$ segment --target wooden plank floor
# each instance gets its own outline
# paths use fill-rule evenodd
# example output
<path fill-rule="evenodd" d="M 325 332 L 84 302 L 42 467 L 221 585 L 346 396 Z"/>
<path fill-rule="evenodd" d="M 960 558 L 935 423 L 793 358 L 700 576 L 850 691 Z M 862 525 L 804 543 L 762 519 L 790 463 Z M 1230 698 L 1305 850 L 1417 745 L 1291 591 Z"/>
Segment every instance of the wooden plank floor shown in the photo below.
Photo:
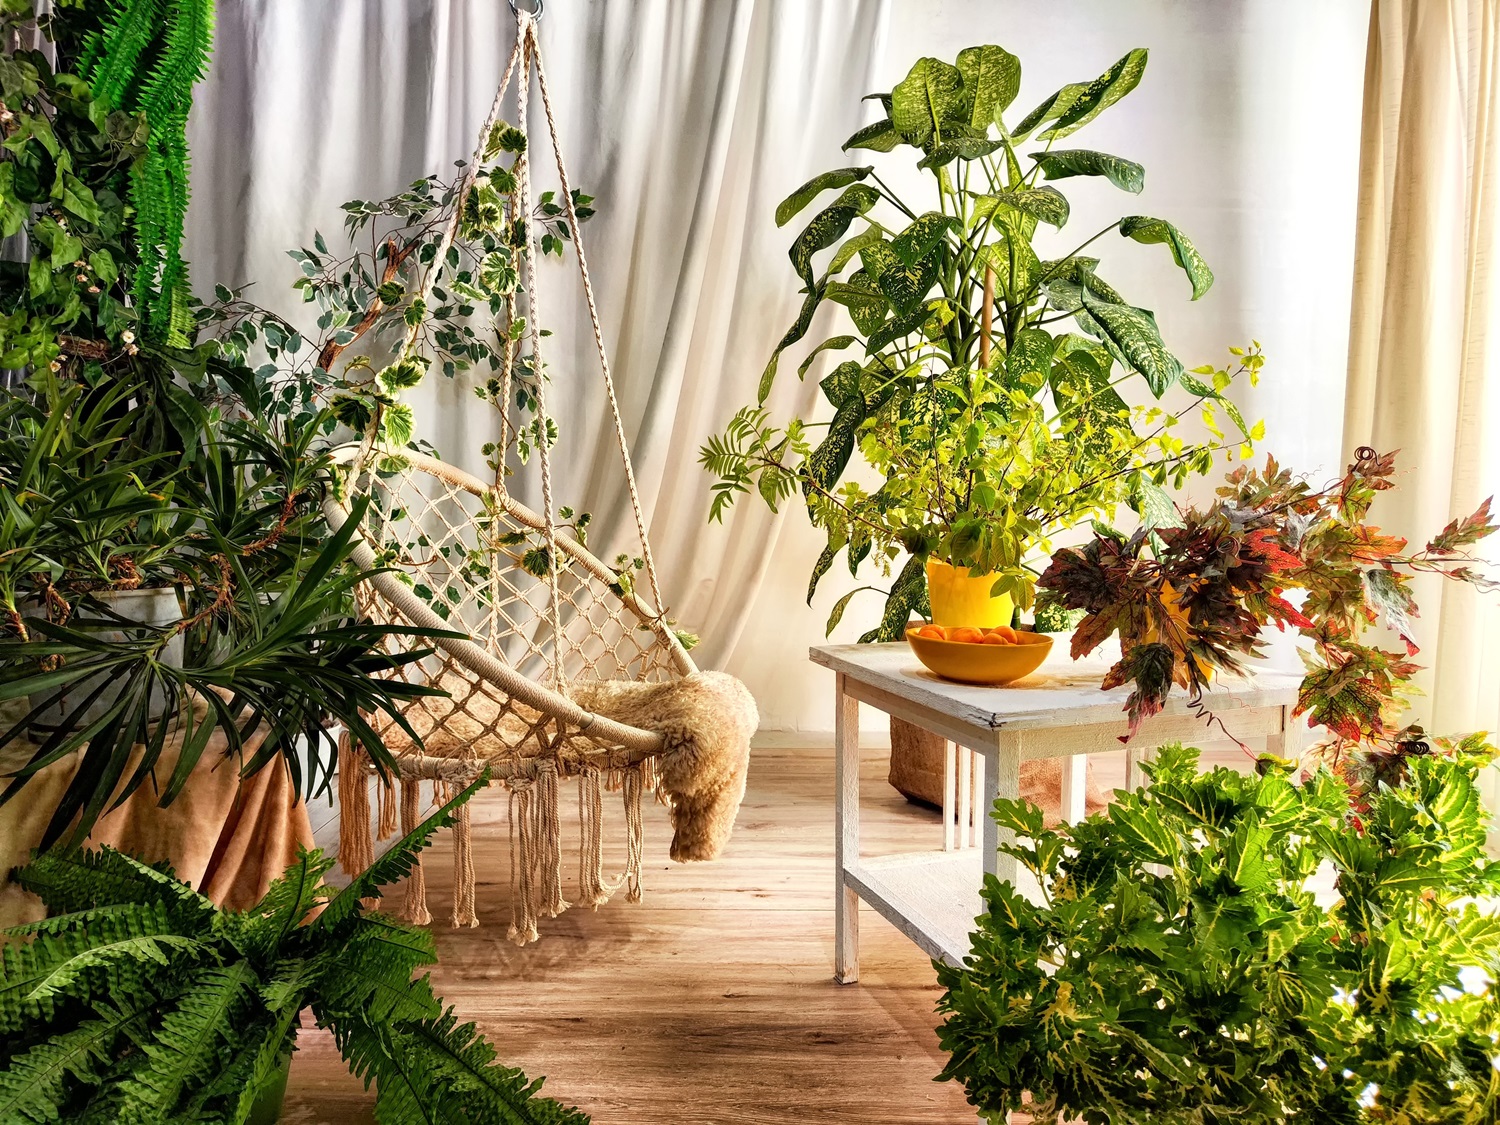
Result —
<path fill-rule="evenodd" d="M 432 974 L 437 992 L 492 1037 L 505 1061 L 547 1078 L 546 1091 L 591 1113 L 598 1125 L 699 1125 L 971 1123 L 976 1119 L 958 1086 L 932 1081 L 943 1064 L 935 1033 L 936 974 L 923 954 L 868 908 L 862 908 L 861 983 L 843 987 L 832 983 L 832 751 L 757 749 L 735 835 L 720 861 L 680 866 L 665 860 L 670 831 L 663 808 L 647 808 L 645 902 L 632 906 L 621 898 L 595 912 L 576 909 L 543 924 L 543 940 L 522 950 L 507 942 L 509 850 L 504 797 L 497 789 L 475 799 L 474 814 L 481 928 L 449 929 L 451 853 L 446 836 L 432 847 L 427 866 L 440 962 Z M 372 1122 L 370 1095 L 347 1072 L 328 1036 L 310 1028 L 298 1036 L 283 1122 Z M 862 770 L 862 832 L 869 855 L 941 846 L 940 815 L 909 804 L 885 784 L 886 752 L 867 753 Z M 1122 782 L 1123 754 L 1094 758 L 1105 789 Z M 621 819 L 614 804 L 606 813 L 616 869 L 621 859 Z M 575 886 L 576 862 L 565 855 L 565 887 Z"/>

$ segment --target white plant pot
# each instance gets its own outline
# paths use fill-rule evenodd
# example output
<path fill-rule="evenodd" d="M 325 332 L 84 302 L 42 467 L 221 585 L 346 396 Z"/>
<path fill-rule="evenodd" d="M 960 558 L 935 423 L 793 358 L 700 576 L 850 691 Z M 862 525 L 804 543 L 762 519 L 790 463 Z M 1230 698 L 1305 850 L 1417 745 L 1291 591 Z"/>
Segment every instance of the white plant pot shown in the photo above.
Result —
<path fill-rule="evenodd" d="M 134 590 L 97 592 L 93 597 L 117 615 L 129 621 L 157 627 L 170 626 L 183 620 L 175 589 L 150 588 Z M 110 673 L 99 673 L 76 684 L 56 703 L 33 719 L 31 726 L 38 731 L 55 730 L 79 700 L 87 698 Z M 84 711 L 76 726 L 85 726 L 104 714 L 117 700 L 125 682 L 122 677 L 120 684 L 107 687 Z M 175 667 L 182 667 L 184 650 L 183 638 L 180 633 L 168 640 L 160 655 L 160 663 Z M 152 692 L 150 715 L 153 719 L 159 718 L 166 708 L 164 693 L 157 689 Z M 97 634 L 102 640 L 121 641 L 132 639 L 132 633 L 122 628 L 117 630 L 99 630 Z M 27 697 L 31 709 L 46 701 L 51 692 Z"/>

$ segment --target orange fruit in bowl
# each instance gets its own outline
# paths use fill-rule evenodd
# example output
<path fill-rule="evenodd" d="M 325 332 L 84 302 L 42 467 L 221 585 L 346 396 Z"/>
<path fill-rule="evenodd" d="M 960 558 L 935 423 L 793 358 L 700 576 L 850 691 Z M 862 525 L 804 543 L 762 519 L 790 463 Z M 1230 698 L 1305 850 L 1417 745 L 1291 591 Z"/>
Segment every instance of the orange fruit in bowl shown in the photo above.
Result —
<path fill-rule="evenodd" d="M 1013 644 L 1021 643 L 1016 631 L 1009 626 L 1002 625 L 990 630 L 991 634 L 1001 637 L 1004 643 Z"/>
<path fill-rule="evenodd" d="M 935 640 L 947 640 L 947 634 L 944 627 L 933 624 L 927 624 L 916 630 L 916 635 L 921 638 Z"/>
<path fill-rule="evenodd" d="M 964 626 L 951 629 L 948 634 L 947 639 L 954 642 L 970 644 L 979 644 L 984 642 L 984 634 L 977 628 Z"/>
<path fill-rule="evenodd" d="M 989 645 L 1006 645 L 1014 643 L 1008 640 L 998 629 L 987 631 L 982 638 L 982 643 Z"/>

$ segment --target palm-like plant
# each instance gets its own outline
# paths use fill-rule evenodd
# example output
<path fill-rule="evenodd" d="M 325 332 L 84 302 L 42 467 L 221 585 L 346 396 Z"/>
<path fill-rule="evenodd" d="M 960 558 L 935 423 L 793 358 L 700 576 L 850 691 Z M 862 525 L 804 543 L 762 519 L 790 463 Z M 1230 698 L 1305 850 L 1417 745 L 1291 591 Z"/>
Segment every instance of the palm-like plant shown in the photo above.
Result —
<path fill-rule="evenodd" d="M 436 960 L 429 934 L 365 909 L 364 902 L 410 871 L 417 853 L 487 779 L 482 777 L 423 822 L 341 892 L 321 881 L 333 861 L 318 852 L 303 852 L 256 906 L 241 912 L 222 911 L 160 866 L 150 866 L 114 850 L 42 854 L 15 875 L 21 885 L 41 895 L 54 916 L 5 933 L 13 942 L 0 950 L 0 1120 L 8 1122 L 244 1122 L 281 1077 L 305 1007 L 319 1026 L 329 1029 L 354 1074 L 377 1086 L 376 1115 L 380 1122 L 467 1125 L 587 1125 L 587 1116 L 545 1097 L 521 1071 L 495 1064 L 495 1047 L 441 1004 L 425 974 L 413 980 L 414 971 Z"/>

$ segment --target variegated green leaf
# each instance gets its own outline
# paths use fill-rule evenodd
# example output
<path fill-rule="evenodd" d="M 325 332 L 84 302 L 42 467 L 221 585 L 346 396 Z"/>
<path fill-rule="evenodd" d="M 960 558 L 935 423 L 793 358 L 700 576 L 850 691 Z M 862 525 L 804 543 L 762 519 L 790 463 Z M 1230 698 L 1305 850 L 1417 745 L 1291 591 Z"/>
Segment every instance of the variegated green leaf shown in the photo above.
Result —
<path fill-rule="evenodd" d="M 1118 187 L 1132 193 L 1139 193 L 1144 188 L 1144 170 L 1141 165 L 1110 154 L 1088 150 L 1057 150 L 1031 154 L 1031 159 L 1040 165 L 1045 179 L 1054 180 L 1078 176 L 1103 176 Z"/>
<path fill-rule="evenodd" d="M 832 566 L 837 554 L 837 549 L 830 545 L 824 547 L 815 563 L 810 578 L 806 596 L 806 604 L 811 605 L 819 582 Z"/>
<path fill-rule="evenodd" d="M 790 260 L 798 273 L 810 287 L 813 283 L 811 264 L 813 256 L 819 251 L 835 244 L 844 234 L 853 220 L 873 206 L 879 197 L 878 191 L 861 184 L 856 184 L 847 188 L 836 202 L 818 214 L 799 235 L 789 251 Z"/>
<path fill-rule="evenodd" d="M 845 141 L 842 148 L 845 152 L 854 149 L 862 149 L 880 152 L 891 152 L 901 141 L 901 135 L 890 119 L 883 119 L 858 130 Z"/>
<path fill-rule="evenodd" d="M 815 198 L 824 191 L 848 186 L 864 179 L 874 170 L 872 166 L 836 169 L 822 173 L 801 186 L 793 192 L 777 206 L 775 214 L 776 226 L 783 226 L 805 208 Z"/>
<path fill-rule="evenodd" d="M 891 92 L 891 119 L 898 133 L 908 142 L 924 146 L 935 135 L 941 137 L 942 125 L 960 120 L 963 109 L 963 80 L 958 68 L 935 58 L 925 57 L 918 60 L 904 79 Z"/>
<path fill-rule="evenodd" d="M 827 272 L 830 277 L 838 275 L 862 247 L 881 240 L 884 234 L 883 227 L 871 221 L 864 231 L 845 240 L 840 246 L 829 263 Z"/>
<path fill-rule="evenodd" d="M 922 169 L 931 169 L 940 168 L 957 159 L 972 160 L 988 155 L 1001 147 L 1003 142 L 982 137 L 961 136 L 945 139 L 933 146 L 929 154 L 918 162 L 918 167 Z"/>
<path fill-rule="evenodd" d="M 805 336 L 817 307 L 824 298 L 826 286 L 818 286 L 810 289 L 805 298 L 797 319 L 784 335 L 774 351 L 762 375 L 758 388 L 758 402 L 763 404 L 770 393 L 777 371 L 780 355 L 783 350 Z"/>
<path fill-rule="evenodd" d="M 1007 387 L 1018 389 L 1033 397 L 1047 380 L 1051 369 L 1054 341 L 1044 329 L 1028 328 L 1019 332 L 1006 355 L 1004 367 Z"/>
<path fill-rule="evenodd" d="M 1066 223 L 1070 213 L 1069 201 L 1057 190 L 1049 185 L 1038 188 L 1023 188 L 1016 191 L 976 196 L 970 223 L 975 223 L 992 214 L 997 207 L 1008 207 L 1060 229 Z"/>
<path fill-rule="evenodd" d="M 860 364 L 854 361 L 845 361 L 819 383 L 820 387 L 830 404 L 837 409 L 843 406 L 860 392 L 862 370 Z"/>
<path fill-rule="evenodd" d="M 882 294 L 886 297 L 897 314 L 904 316 L 916 309 L 938 278 L 937 256 L 932 254 L 909 266 L 897 256 L 891 245 L 882 242 L 863 248 L 860 253 L 865 270 L 874 278 Z"/>
<path fill-rule="evenodd" d="M 957 56 L 956 63 L 963 81 L 963 96 L 968 122 L 973 128 L 984 129 L 992 122 L 998 123 L 1000 114 L 1012 104 L 1019 90 L 1021 66 L 1018 58 L 995 44 L 963 49 Z"/>
<path fill-rule="evenodd" d="M 1134 89 L 1143 75 L 1147 60 L 1147 50 L 1137 48 L 1124 56 L 1093 82 L 1067 85 L 1043 101 L 1018 124 L 1012 135 L 1017 140 L 1025 138 L 1040 126 L 1052 120 L 1057 124 L 1039 133 L 1040 139 L 1054 140 L 1074 132 Z"/>
<path fill-rule="evenodd" d="M 928 255 L 931 250 L 941 242 L 948 231 L 957 225 L 957 219 L 937 212 L 928 212 L 915 220 L 890 243 L 890 250 L 903 265 L 912 266 Z M 870 271 L 879 279 L 880 273 L 874 270 Z M 870 268 L 866 260 L 866 269 Z"/>
<path fill-rule="evenodd" d="M 832 488 L 846 468 L 856 443 L 856 434 L 865 417 L 865 405 L 862 397 L 854 396 L 848 400 L 837 410 L 824 439 L 807 457 L 802 470 L 804 477 L 803 491 L 805 496 L 810 496 L 814 488 L 826 491 Z"/>
<path fill-rule="evenodd" d="M 1144 216 L 1130 216 L 1121 220 L 1119 229 L 1122 235 L 1142 243 L 1163 243 L 1169 246 L 1175 263 L 1187 274 L 1192 286 L 1192 299 L 1197 300 L 1209 290 L 1214 280 L 1214 274 L 1189 239 L 1174 225 L 1165 220 Z"/>
<path fill-rule="evenodd" d="M 847 283 L 831 282 L 826 287 L 828 299 L 845 306 L 856 326 L 862 334 L 867 335 L 875 330 L 884 320 L 889 304 L 874 281 L 865 270 L 861 269 L 854 274 Z"/>
<path fill-rule="evenodd" d="M 1154 395 L 1159 397 L 1178 380 L 1183 371 L 1180 361 L 1166 349 L 1153 315 L 1146 310 L 1101 300 L 1083 288 L 1080 307 L 1073 315 L 1084 331 L 1099 338 L 1122 365 L 1138 372 L 1145 378 Z"/>
<path fill-rule="evenodd" d="M 799 380 L 804 378 L 809 368 L 819 354 L 825 351 L 832 351 L 841 350 L 854 344 L 858 338 L 851 335 L 841 335 L 827 339 L 815 347 L 805 358 L 799 366 L 798 371 Z"/>

